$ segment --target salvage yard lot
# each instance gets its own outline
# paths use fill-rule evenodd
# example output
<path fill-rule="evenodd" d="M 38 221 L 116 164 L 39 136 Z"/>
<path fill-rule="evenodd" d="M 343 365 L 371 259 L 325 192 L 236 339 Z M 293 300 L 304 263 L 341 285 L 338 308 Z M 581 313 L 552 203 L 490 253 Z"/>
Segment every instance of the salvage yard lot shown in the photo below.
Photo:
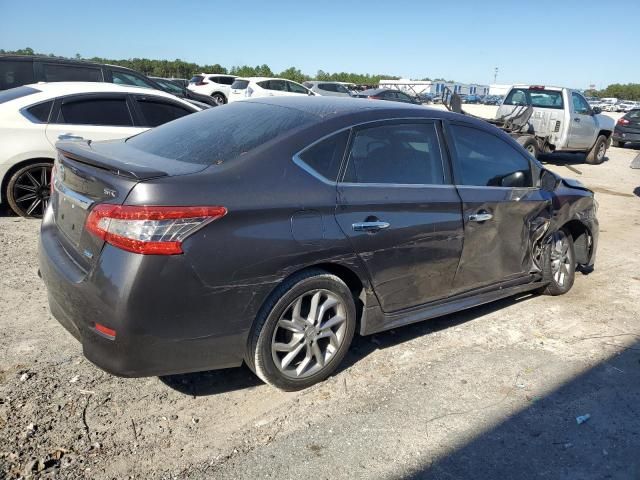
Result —
<path fill-rule="evenodd" d="M 261 383 L 245 368 L 161 378 L 119 379 L 102 372 L 83 358 L 79 345 L 49 314 L 44 286 L 36 274 L 38 221 L 0 215 L 0 478 L 54 472 L 62 478 L 262 478 L 268 475 L 277 478 L 542 478 L 619 479 L 640 478 L 640 171 L 628 167 L 640 150 L 611 148 L 603 165 L 585 165 L 577 154 L 548 159 L 547 166 L 562 175 L 579 179 L 597 193 L 601 233 L 595 272 L 577 276 L 573 289 L 563 297 L 528 295 L 354 341 L 343 368 L 326 382 L 297 393 L 284 393 Z M 591 414 L 587 422 L 577 425 L 576 416 Z"/>

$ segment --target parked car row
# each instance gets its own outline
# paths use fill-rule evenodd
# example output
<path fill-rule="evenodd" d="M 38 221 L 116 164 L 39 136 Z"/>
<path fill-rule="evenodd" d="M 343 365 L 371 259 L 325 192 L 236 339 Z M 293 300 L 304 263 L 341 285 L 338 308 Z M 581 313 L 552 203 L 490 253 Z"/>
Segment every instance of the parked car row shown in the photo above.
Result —
<path fill-rule="evenodd" d="M 640 102 L 626 100 L 622 100 L 615 98 L 605 98 L 601 99 L 595 98 L 588 98 L 589 105 L 592 107 L 599 107 L 602 111 L 613 112 L 628 112 L 632 110 L 640 108 Z"/>

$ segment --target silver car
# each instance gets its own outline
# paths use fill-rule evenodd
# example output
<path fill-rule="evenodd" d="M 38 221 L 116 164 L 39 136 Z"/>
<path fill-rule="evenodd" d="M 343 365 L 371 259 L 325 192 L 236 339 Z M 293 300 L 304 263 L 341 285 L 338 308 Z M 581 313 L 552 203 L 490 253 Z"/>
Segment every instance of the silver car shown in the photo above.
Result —
<path fill-rule="evenodd" d="M 315 93 L 322 96 L 327 96 L 350 97 L 351 95 L 348 90 L 343 84 L 339 82 L 321 81 L 308 81 L 303 83 L 303 85 Z"/>

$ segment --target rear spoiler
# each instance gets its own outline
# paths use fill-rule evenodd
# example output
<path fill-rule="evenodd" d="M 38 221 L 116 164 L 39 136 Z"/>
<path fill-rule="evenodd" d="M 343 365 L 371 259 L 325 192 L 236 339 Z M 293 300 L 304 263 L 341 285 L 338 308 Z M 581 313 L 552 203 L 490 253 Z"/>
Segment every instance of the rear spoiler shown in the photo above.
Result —
<path fill-rule="evenodd" d="M 106 170 L 116 175 L 142 181 L 159 177 L 168 176 L 168 173 L 145 166 L 120 160 L 114 158 L 100 153 L 91 148 L 91 140 L 75 141 L 57 142 L 56 147 L 60 155 L 77 162 L 84 163 L 103 170 Z"/>

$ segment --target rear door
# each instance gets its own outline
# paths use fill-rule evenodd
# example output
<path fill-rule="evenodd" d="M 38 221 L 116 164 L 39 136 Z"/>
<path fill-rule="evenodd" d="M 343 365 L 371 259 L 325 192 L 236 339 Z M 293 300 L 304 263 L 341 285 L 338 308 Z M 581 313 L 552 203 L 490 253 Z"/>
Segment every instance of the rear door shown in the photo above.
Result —
<path fill-rule="evenodd" d="M 464 221 L 464 248 L 455 278 L 454 289 L 458 293 L 525 276 L 530 272 L 532 264 L 532 233 L 537 228 L 536 218 L 550 203 L 534 185 L 532 165 L 526 154 L 517 149 L 495 134 L 462 122 L 452 122 L 447 125 L 447 137 L 454 160 L 454 180 L 462 201 L 462 209 Z"/>
<path fill-rule="evenodd" d="M 571 114 L 570 127 L 568 141 L 568 147 L 578 149 L 590 149 L 595 142 L 597 134 L 595 117 L 587 101 L 578 92 L 571 92 Z"/>
<path fill-rule="evenodd" d="M 46 128 L 46 137 L 52 145 L 61 140 L 91 140 L 95 141 L 125 138 L 141 132 L 147 129 L 135 125 L 131 107 L 125 94 L 86 94 L 64 97 L 56 101 L 50 121 Z"/>
<path fill-rule="evenodd" d="M 268 96 L 287 96 L 291 95 L 288 91 L 285 80 L 269 80 L 264 82 L 260 82 L 259 85 L 263 87 L 266 91 Z"/>
<path fill-rule="evenodd" d="M 439 142 L 439 125 L 432 121 L 378 121 L 354 129 L 348 150 L 346 167 L 338 187 L 336 218 L 342 230 L 350 240 L 354 249 L 366 266 L 376 294 L 384 311 L 393 312 L 447 296 L 451 289 L 462 248 L 462 216 L 459 196 L 450 181 L 450 175 Z"/>

